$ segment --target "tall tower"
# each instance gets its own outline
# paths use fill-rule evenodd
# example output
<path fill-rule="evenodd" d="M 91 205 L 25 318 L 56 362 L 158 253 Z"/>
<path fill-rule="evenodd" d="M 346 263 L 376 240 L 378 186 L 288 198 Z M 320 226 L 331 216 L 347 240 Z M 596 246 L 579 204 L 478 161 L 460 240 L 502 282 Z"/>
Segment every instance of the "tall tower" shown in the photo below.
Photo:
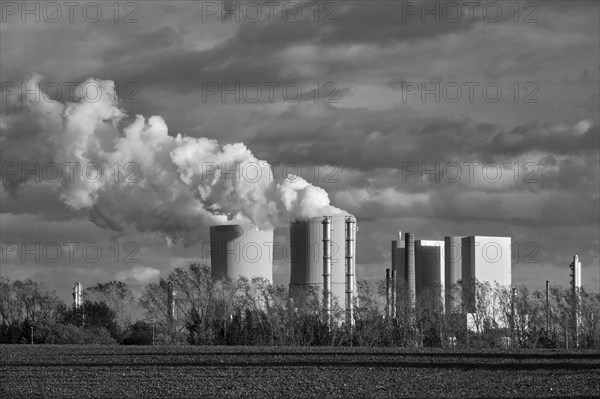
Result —
<path fill-rule="evenodd" d="M 572 315 L 572 324 L 573 336 L 575 344 L 575 347 L 579 347 L 579 341 L 581 318 L 581 263 L 579 260 L 578 255 L 574 254 L 573 260 L 570 264 L 571 273 L 570 275 L 571 279 L 572 301 L 573 310 Z"/>
<path fill-rule="evenodd" d="M 83 286 L 81 282 L 76 282 L 73 288 L 73 294 L 72 292 L 73 300 L 73 312 L 77 325 L 84 325 L 83 300 Z"/>
<path fill-rule="evenodd" d="M 346 216 L 346 227 L 345 231 L 346 239 L 346 301 L 345 305 L 346 311 L 346 322 L 349 327 L 354 326 L 354 296 L 355 274 L 355 244 L 357 227 L 356 226 L 356 219 L 352 216 Z"/>
<path fill-rule="evenodd" d="M 332 287 L 331 282 L 331 217 L 327 216 L 324 216 L 322 221 L 323 231 L 323 240 L 322 238 L 323 246 L 323 302 L 325 314 L 325 321 L 329 327 L 331 323 L 331 298 L 332 294 L 331 291 Z"/>
<path fill-rule="evenodd" d="M 416 307 L 416 280 L 415 257 L 415 252 L 414 233 L 405 233 L 405 265 L 406 277 L 408 293 L 408 298 L 411 309 Z"/>
<path fill-rule="evenodd" d="M 83 287 L 81 282 L 76 282 L 74 286 L 73 287 L 73 309 L 74 311 L 78 311 L 82 309 L 83 303 Z"/>
<path fill-rule="evenodd" d="M 175 317 L 175 296 L 174 287 L 172 282 L 168 282 L 167 291 L 167 308 L 168 320 L 171 324 L 174 321 Z"/>

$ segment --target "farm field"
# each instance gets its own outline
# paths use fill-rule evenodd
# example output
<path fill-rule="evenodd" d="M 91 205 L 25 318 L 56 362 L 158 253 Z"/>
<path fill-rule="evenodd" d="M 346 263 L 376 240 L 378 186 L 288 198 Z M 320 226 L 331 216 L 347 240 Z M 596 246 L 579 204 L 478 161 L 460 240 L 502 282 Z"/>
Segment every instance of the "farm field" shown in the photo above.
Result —
<path fill-rule="evenodd" d="M 520 351 L 424 350 L 393 348 L 271 347 L 129 346 L 1 345 L 0 350 L 0 398 L 41 397 L 94 398 L 169 397 L 205 397 L 218 398 L 241 397 L 360 398 L 377 397 L 585 397 L 600 396 L 600 354 L 596 352 L 562 351 Z"/>

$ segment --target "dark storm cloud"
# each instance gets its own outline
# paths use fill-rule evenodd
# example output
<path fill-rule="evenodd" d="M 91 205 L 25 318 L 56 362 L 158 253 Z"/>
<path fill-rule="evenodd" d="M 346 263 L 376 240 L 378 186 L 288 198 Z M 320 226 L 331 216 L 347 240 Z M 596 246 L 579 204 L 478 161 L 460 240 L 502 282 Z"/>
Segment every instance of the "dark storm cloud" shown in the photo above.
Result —
<path fill-rule="evenodd" d="M 574 133 L 572 129 L 563 131 L 552 131 L 552 126 L 536 124 L 515 127 L 509 132 L 503 132 L 496 135 L 491 141 L 487 151 L 494 154 L 499 155 L 513 156 L 533 151 L 539 151 L 554 154 L 596 154 L 597 150 L 600 146 L 600 127 L 597 125 L 589 127 L 586 131 L 580 134 Z"/>

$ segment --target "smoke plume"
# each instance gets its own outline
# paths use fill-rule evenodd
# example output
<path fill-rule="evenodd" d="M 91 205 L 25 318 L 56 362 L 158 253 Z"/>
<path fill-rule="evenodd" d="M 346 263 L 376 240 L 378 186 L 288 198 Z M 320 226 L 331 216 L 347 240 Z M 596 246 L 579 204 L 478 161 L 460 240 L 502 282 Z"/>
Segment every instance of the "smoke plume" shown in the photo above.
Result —
<path fill-rule="evenodd" d="M 119 106 L 112 81 L 89 79 L 77 87 L 73 101 L 64 104 L 39 95 L 32 95 L 42 78 L 35 74 L 15 92 L 3 93 L 5 110 L 0 119 L 3 171 L 3 188 L 18 196 L 19 186 L 39 177 L 53 182 L 56 194 L 65 204 L 74 209 L 89 209 L 90 220 L 100 227 L 119 232 L 131 227 L 141 232 L 156 232 L 171 241 L 182 241 L 187 245 L 201 240 L 210 224 L 251 223 L 265 230 L 287 225 L 291 220 L 344 212 L 331 205 L 326 191 L 294 175 L 277 183 L 268 163 L 256 158 L 243 143 L 221 145 L 213 139 L 169 135 L 167 124 L 159 115 L 147 119 L 139 114 L 128 124 L 126 112 Z M 91 86 L 101 91 L 91 102 L 84 90 Z"/>

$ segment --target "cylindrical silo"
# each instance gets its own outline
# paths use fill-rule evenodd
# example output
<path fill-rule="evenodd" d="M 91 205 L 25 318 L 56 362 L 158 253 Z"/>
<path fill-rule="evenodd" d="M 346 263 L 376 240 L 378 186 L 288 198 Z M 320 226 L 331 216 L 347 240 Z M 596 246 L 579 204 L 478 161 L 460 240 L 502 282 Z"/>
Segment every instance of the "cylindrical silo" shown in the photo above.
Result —
<path fill-rule="evenodd" d="M 412 308 L 416 307 L 416 280 L 415 257 L 415 252 L 414 233 L 405 233 L 405 254 L 406 276 L 408 296 L 409 303 Z"/>
<path fill-rule="evenodd" d="M 462 279 L 462 262 L 461 258 L 462 248 L 462 237 L 452 236 L 447 236 L 445 239 L 445 281 L 446 303 L 446 313 L 455 313 L 459 311 L 460 307 L 460 297 L 458 289 L 458 281 Z"/>
<path fill-rule="evenodd" d="M 251 225 L 220 225 L 210 227 L 211 273 L 213 278 L 221 279 L 228 277 L 235 281 L 240 277 L 244 276 L 250 279 L 254 277 L 261 277 L 273 283 L 273 230 L 260 230 L 256 227 Z"/>
<path fill-rule="evenodd" d="M 308 287 L 319 287 L 323 290 L 323 217 L 316 217 L 311 219 L 293 221 L 290 225 L 290 240 L 289 255 L 291 263 L 290 290 L 295 294 L 306 294 Z M 331 235 L 330 239 L 331 251 L 330 257 L 331 261 L 331 295 L 341 308 L 345 310 L 346 278 L 346 218 L 347 214 L 331 216 L 330 221 Z M 356 245 L 354 240 L 351 245 Z M 353 249 L 352 254 L 356 254 Z M 356 292 L 355 286 L 353 292 Z"/>

